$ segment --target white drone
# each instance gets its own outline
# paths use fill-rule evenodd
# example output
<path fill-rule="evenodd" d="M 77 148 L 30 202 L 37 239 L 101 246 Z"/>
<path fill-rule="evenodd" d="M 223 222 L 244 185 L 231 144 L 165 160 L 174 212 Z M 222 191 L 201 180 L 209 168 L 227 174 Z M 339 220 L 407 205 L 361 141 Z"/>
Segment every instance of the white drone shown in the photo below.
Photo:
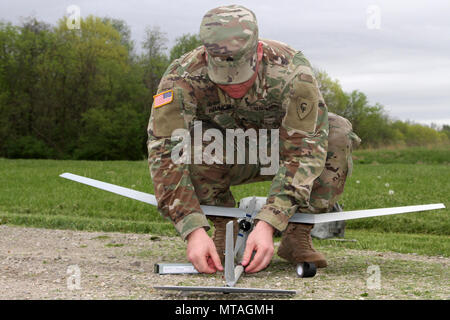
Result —
<path fill-rule="evenodd" d="M 260 293 L 283 294 L 295 294 L 297 291 L 287 290 L 248 288 L 240 288 L 234 287 L 245 269 L 241 264 L 248 236 L 254 226 L 254 217 L 265 202 L 265 197 L 248 197 L 240 201 L 246 205 L 239 208 L 233 208 L 202 205 L 201 207 L 205 215 L 229 217 L 238 219 L 239 230 L 235 245 L 233 235 L 233 221 L 229 222 L 226 226 L 225 260 L 224 273 L 226 286 L 222 287 L 200 286 L 156 286 L 153 288 L 163 290 L 196 291 L 232 293 Z M 433 204 L 362 210 L 336 212 L 317 214 L 295 213 L 288 222 L 314 224 L 389 215 L 440 209 L 445 208 L 444 203 Z M 146 203 L 157 207 L 157 201 L 154 195 L 115 185 L 69 173 L 62 173 L 61 177 L 107 191 Z M 164 274 L 199 273 L 191 264 L 159 263 L 155 265 L 155 273 Z M 299 277 L 313 277 L 316 273 L 316 266 L 312 263 L 305 262 L 297 265 L 297 273 Z"/>

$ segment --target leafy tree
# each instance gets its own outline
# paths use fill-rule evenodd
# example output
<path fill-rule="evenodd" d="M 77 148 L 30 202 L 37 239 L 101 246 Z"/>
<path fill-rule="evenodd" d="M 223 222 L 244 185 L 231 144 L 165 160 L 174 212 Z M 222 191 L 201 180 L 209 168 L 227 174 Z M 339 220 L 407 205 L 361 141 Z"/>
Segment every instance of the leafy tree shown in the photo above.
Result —
<path fill-rule="evenodd" d="M 318 85 L 321 92 L 329 110 L 330 111 L 337 114 L 342 115 L 344 114 L 349 103 L 347 94 L 343 90 L 338 80 L 332 80 L 329 76 L 325 71 L 320 71 L 314 68 L 315 75 L 318 82 Z"/>
<path fill-rule="evenodd" d="M 106 17 L 102 19 L 103 23 L 107 24 L 109 23 L 116 30 L 117 30 L 120 36 L 120 41 L 123 46 L 127 48 L 127 49 L 130 54 L 133 52 L 134 48 L 134 42 L 131 37 L 131 29 L 127 23 L 124 20 Z"/>
<path fill-rule="evenodd" d="M 443 125 L 441 132 L 445 134 L 448 138 L 450 141 L 450 125 Z"/>
<path fill-rule="evenodd" d="M 150 27 L 146 28 L 145 37 L 143 44 L 144 52 L 140 59 L 144 74 L 144 82 L 152 97 L 156 93 L 159 82 L 162 76 L 166 70 L 169 64 L 169 62 L 166 54 L 165 54 L 167 39 L 166 33 L 162 32 L 159 27 Z"/>
<path fill-rule="evenodd" d="M 124 104 L 115 108 L 112 110 L 100 108 L 94 108 L 89 110 L 83 114 L 83 125 L 84 129 L 80 136 L 77 150 L 75 152 L 75 158 L 80 159 L 105 160 L 118 160 L 123 159 L 134 160 L 138 160 L 143 158 L 141 139 L 137 138 L 146 133 L 142 125 L 141 116 L 132 106 Z"/>
<path fill-rule="evenodd" d="M 14 27 L 9 24 L 1 24 L 0 29 L 2 47 L 0 55 L 0 81 L 2 89 L 0 110 L 2 121 L 6 126 L 7 130 L 2 130 L 0 138 L 0 149 L 4 150 L 7 142 L 10 147 L 15 140 L 18 144 L 21 136 L 39 136 L 35 141 L 41 139 L 45 140 L 46 136 L 42 135 L 38 124 L 39 116 L 46 106 L 41 102 L 45 97 L 45 92 L 41 89 L 44 85 L 42 77 L 44 60 L 46 60 L 46 52 L 55 45 L 55 40 L 49 25 L 32 18 L 24 20 L 21 26 Z M 24 145 L 30 145 L 30 140 Z"/>
<path fill-rule="evenodd" d="M 344 92 L 338 80 L 332 80 L 326 72 L 315 70 L 316 78 L 320 89 L 329 110 L 348 119 L 353 124 L 353 130 L 361 137 L 364 147 L 376 147 L 392 142 L 396 133 L 392 127 L 388 116 L 385 112 L 383 106 L 379 104 L 374 105 L 370 105 L 366 95 L 362 92 L 355 90 L 349 93 Z"/>
<path fill-rule="evenodd" d="M 9 24 L 0 24 L 0 87 L 0 122 L 5 125 L 0 130 L 0 154 L 15 157 L 26 157 L 30 154 L 40 157 L 70 158 L 78 147 L 79 136 L 85 128 L 84 114 L 90 110 L 98 108 L 107 113 L 128 102 L 143 119 L 148 119 L 147 90 L 142 82 L 143 74 L 140 67 L 130 57 L 130 49 L 124 45 L 124 38 L 117 29 L 118 24 L 127 29 L 115 20 L 116 27 L 108 20 L 104 21 L 96 17 L 90 16 L 81 20 L 81 30 L 69 30 L 63 17 L 55 28 L 30 18 L 21 26 L 14 27 Z M 134 138 L 142 145 L 141 152 L 145 150 L 145 120 L 140 123 L 141 133 Z"/>
<path fill-rule="evenodd" d="M 176 39 L 176 43 L 175 44 L 170 51 L 170 61 L 172 61 L 179 58 L 180 57 L 184 54 L 196 48 L 201 45 L 202 45 L 202 43 L 198 35 L 194 34 L 194 35 L 187 33 Z"/>

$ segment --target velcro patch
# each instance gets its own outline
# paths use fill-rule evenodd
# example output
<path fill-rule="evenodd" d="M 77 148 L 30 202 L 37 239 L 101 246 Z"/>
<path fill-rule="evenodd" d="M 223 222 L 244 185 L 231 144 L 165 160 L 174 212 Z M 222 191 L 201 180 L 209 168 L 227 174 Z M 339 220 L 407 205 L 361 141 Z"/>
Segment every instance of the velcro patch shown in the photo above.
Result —
<path fill-rule="evenodd" d="M 303 73 L 301 74 L 300 75 L 300 80 L 305 81 L 311 83 L 313 83 L 313 78 L 312 76 L 308 74 Z"/>
<path fill-rule="evenodd" d="M 168 90 L 163 92 L 162 92 L 154 96 L 153 95 L 154 100 L 153 105 L 154 103 L 154 108 L 158 108 L 167 104 L 171 103 L 173 100 L 173 95 L 174 97 L 173 90 Z"/>

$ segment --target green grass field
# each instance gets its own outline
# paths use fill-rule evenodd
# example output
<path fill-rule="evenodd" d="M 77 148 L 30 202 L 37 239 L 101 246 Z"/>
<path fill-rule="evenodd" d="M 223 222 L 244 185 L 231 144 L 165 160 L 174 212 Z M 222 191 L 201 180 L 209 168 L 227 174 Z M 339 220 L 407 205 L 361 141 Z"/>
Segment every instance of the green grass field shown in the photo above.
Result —
<path fill-rule="evenodd" d="M 356 164 L 431 164 L 450 164 L 449 147 L 430 148 L 424 147 L 416 147 L 388 149 L 362 150 L 358 150 L 353 153 L 353 159 Z"/>
<path fill-rule="evenodd" d="M 146 192 L 153 192 L 146 161 L 107 161 L 103 162 L 87 161 L 19 160 L 0 159 L 0 223 L 50 228 L 144 233 L 176 235 L 175 230 L 168 221 L 161 218 L 154 207 L 135 201 L 60 178 L 59 174 L 69 172 Z M 422 149 L 423 155 L 414 157 L 416 148 L 398 153 L 398 163 L 394 163 L 396 158 L 395 154 L 389 154 L 382 160 L 383 151 L 355 151 L 355 166 L 352 177 L 348 180 L 344 194 L 340 202 L 348 210 L 400 206 L 443 202 L 448 209 L 383 217 L 347 221 L 346 238 L 357 239 L 357 242 L 315 241 L 321 246 L 330 246 L 433 255 L 450 256 L 450 222 L 449 218 L 450 170 L 448 163 L 450 156 L 450 150 L 432 150 Z M 236 199 L 252 195 L 265 196 L 271 182 L 258 183 L 231 188 Z"/>

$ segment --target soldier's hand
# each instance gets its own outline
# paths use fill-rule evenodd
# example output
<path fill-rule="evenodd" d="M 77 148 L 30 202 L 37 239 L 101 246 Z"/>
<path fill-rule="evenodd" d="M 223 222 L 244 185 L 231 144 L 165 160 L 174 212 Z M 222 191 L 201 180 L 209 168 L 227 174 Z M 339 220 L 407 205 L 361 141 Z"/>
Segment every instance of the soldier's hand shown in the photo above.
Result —
<path fill-rule="evenodd" d="M 190 233 L 187 238 L 187 257 L 189 261 L 193 264 L 197 271 L 204 273 L 214 273 L 217 271 L 224 271 L 214 243 L 203 228 L 199 228 Z"/>
<path fill-rule="evenodd" d="M 246 244 L 246 248 L 243 257 L 242 264 L 245 268 L 245 272 L 252 273 L 260 271 L 267 267 L 271 260 L 274 252 L 273 237 L 274 228 L 269 224 L 261 220 L 257 224 L 249 236 Z M 255 252 L 254 258 L 251 261 L 251 257 L 254 250 Z"/>

